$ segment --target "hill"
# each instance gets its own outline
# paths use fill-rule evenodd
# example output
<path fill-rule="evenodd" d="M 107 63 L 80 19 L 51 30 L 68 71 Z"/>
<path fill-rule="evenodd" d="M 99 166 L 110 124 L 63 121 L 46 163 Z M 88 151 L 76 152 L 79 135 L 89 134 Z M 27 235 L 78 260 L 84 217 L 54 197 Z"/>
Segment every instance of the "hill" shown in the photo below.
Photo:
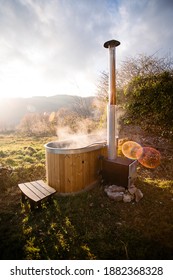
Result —
<path fill-rule="evenodd" d="M 42 113 L 47 112 L 58 111 L 60 108 L 65 107 L 71 109 L 72 109 L 78 98 L 90 103 L 93 99 L 95 97 L 81 97 L 69 95 L 56 95 L 48 97 L 44 96 L 36 96 L 29 98 L 15 98 L 13 99 L 9 98 L 1 100 L 0 105 L 0 130 L 12 129 L 13 128 L 17 125 L 25 114 L 30 113 Z"/>

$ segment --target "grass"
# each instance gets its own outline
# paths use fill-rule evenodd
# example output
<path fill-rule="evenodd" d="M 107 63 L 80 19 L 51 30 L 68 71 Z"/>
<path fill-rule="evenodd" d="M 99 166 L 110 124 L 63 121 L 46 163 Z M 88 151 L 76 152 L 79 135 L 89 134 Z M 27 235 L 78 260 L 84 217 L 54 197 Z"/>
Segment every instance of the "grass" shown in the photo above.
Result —
<path fill-rule="evenodd" d="M 1 165 L 3 165 L 18 166 L 24 162 L 28 165 L 28 163 L 35 162 L 37 162 L 36 163 L 41 161 L 43 163 L 45 162 L 44 155 L 44 149 L 43 145 L 47 142 L 43 142 L 49 139 L 47 138 L 26 138 L 20 137 L 13 135 L 5 136 L 7 135 L 5 135 L 0 137 L 0 146 L 1 148 L 0 152 L 1 160 Z"/>
<path fill-rule="evenodd" d="M 166 146 L 162 153 L 162 162 L 160 166 L 153 170 L 145 168 L 141 166 L 138 167 L 138 177 L 136 181 L 136 186 L 141 189 L 144 195 L 143 199 L 138 203 L 134 202 L 130 203 L 114 202 L 107 197 L 104 191 L 104 185 L 101 185 L 89 191 L 75 195 L 67 196 L 54 195 L 50 205 L 46 201 L 42 203 L 42 209 L 31 212 L 29 204 L 23 205 L 20 200 L 20 193 L 17 186 L 18 182 L 36 179 L 45 179 L 45 167 L 44 144 L 52 139 L 42 138 L 43 139 L 24 138 L 11 135 L 12 136 L 1 136 L 0 140 L 1 166 L 8 167 L 11 171 L 4 177 L 1 173 L 0 221 L 0 249 L 1 259 L 113 259 L 172 259 L 173 253 L 173 241 L 172 237 L 173 227 L 173 210 L 172 212 L 173 198 L 172 161 L 170 154 L 167 156 Z"/>

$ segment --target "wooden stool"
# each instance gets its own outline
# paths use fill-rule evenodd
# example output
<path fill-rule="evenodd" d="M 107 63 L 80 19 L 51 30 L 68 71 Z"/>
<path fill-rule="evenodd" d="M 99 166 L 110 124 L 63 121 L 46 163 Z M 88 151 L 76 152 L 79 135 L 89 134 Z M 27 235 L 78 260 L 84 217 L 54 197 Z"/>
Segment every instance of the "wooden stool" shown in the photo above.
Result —
<path fill-rule="evenodd" d="M 33 210 L 35 205 L 41 206 L 41 201 L 46 198 L 51 197 L 56 191 L 55 189 L 49 186 L 41 180 L 37 180 L 39 181 L 35 181 L 24 183 L 18 184 L 19 187 L 21 191 L 22 197 L 22 202 L 24 203 L 26 198 L 28 198 L 30 202 L 31 208 L 31 210 Z"/>

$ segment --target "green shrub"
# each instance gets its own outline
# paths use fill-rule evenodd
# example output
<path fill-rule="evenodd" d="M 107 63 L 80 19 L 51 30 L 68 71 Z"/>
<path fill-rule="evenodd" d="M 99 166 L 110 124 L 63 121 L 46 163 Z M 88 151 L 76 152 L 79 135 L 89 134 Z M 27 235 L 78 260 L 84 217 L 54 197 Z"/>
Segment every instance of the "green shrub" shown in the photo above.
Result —
<path fill-rule="evenodd" d="M 127 101 L 126 106 L 127 113 L 126 116 L 129 119 L 134 122 L 134 121 L 139 123 L 143 122 L 149 125 L 158 125 L 169 129 L 173 127 L 173 77 L 171 72 L 164 72 L 158 75 L 138 76 L 134 77 L 128 84 L 124 92 Z"/>

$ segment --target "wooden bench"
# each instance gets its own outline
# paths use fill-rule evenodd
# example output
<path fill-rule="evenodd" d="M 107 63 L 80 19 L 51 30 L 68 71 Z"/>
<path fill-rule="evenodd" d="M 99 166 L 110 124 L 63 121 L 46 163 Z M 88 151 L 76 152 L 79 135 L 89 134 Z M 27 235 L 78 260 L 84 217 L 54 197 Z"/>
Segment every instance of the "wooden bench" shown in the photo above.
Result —
<path fill-rule="evenodd" d="M 31 210 L 33 210 L 35 205 L 41 206 L 41 201 L 46 198 L 51 197 L 56 191 L 55 189 L 49 186 L 41 180 L 37 180 L 39 181 L 35 181 L 24 183 L 18 184 L 19 187 L 21 191 L 22 197 L 22 202 L 24 203 L 26 199 L 26 197 L 30 200 Z"/>

